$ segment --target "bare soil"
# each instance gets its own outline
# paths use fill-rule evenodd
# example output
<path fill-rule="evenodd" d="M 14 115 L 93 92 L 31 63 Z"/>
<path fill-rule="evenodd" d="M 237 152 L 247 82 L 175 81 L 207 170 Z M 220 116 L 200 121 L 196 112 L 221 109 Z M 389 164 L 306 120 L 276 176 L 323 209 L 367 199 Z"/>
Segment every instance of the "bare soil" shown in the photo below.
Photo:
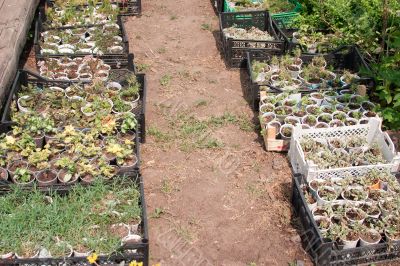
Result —
<path fill-rule="evenodd" d="M 129 17 L 125 24 L 129 37 L 130 49 L 135 55 L 135 65 L 147 74 L 148 85 L 146 118 L 147 142 L 142 147 L 142 166 L 149 219 L 150 245 L 150 262 L 163 265 L 194 265 L 194 259 L 189 260 L 189 253 L 198 259 L 205 259 L 212 265 L 285 265 L 296 260 L 301 260 L 309 264 L 310 260 L 306 252 L 302 249 L 291 207 L 292 180 L 285 154 L 265 152 L 255 123 L 257 119 L 245 97 L 248 83 L 247 73 L 243 70 L 227 70 L 221 57 L 218 20 L 209 1 L 167 0 L 161 2 L 142 0 L 143 13 L 140 18 Z M 218 119 L 225 121 L 218 124 Z"/>

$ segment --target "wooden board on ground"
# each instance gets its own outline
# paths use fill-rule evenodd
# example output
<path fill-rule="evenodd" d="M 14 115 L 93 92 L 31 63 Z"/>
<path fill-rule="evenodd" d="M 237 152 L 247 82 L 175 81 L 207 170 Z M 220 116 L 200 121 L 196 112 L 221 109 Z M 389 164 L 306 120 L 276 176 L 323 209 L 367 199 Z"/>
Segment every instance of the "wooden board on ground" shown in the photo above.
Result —
<path fill-rule="evenodd" d="M 16 73 L 20 55 L 24 47 L 27 38 L 27 34 L 31 26 L 39 0 L 0 0 L 0 80 L 0 98 L 3 102 L 5 93 L 10 86 Z"/>

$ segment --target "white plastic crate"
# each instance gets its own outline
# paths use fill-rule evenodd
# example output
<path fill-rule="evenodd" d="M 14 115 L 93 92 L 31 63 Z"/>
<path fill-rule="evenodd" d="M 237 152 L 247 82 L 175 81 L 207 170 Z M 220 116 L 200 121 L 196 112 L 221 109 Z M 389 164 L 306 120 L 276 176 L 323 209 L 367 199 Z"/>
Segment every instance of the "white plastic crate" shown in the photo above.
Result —
<path fill-rule="evenodd" d="M 373 117 L 368 124 L 332 128 L 310 129 L 302 129 L 300 125 L 294 128 L 290 144 L 289 155 L 290 160 L 294 173 L 302 174 L 309 180 L 328 175 L 331 177 L 337 176 L 338 177 L 348 173 L 356 176 L 367 169 L 388 170 L 392 172 L 397 172 L 400 164 L 400 155 L 396 151 L 393 143 L 389 136 L 386 132 L 382 132 L 381 127 L 382 120 Z M 383 164 L 360 166 L 356 166 L 343 168 L 327 169 L 319 169 L 317 165 L 310 161 L 306 161 L 303 151 L 300 145 L 301 140 L 306 137 L 314 139 L 323 139 L 327 140 L 333 138 L 349 137 L 347 136 L 365 136 L 369 144 L 376 141 L 380 147 L 384 158 L 389 163 Z"/>

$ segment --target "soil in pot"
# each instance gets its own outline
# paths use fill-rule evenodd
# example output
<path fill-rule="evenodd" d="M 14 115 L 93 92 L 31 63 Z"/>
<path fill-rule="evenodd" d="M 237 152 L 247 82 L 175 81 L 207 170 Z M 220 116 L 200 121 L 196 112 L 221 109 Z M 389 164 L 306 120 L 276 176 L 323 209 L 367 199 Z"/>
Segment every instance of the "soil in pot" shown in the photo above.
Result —
<path fill-rule="evenodd" d="M 380 212 L 379 207 L 375 204 L 370 204 L 364 203 L 358 206 L 368 215 L 372 216 L 376 216 L 380 214 Z"/>
<path fill-rule="evenodd" d="M 318 189 L 318 196 L 323 200 L 328 201 L 332 201 L 336 199 L 337 197 L 337 193 L 331 188 L 325 187 L 321 187 L 323 188 Z"/>
<path fill-rule="evenodd" d="M 27 168 L 28 166 L 28 165 L 25 161 L 17 160 L 19 161 L 15 161 L 8 165 L 10 166 L 7 167 L 11 174 L 12 173 L 13 173 L 17 170 L 15 169 L 22 168 Z"/>
<path fill-rule="evenodd" d="M 313 115 L 317 115 L 321 113 L 320 107 L 316 106 L 308 106 L 306 109 L 308 113 Z"/>
<path fill-rule="evenodd" d="M 58 174 L 58 178 L 60 182 L 65 183 L 73 183 L 78 180 L 79 176 L 79 174 L 75 173 L 71 173 L 67 170 L 63 169 L 61 169 Z"/>
<path fill-rule="evenodd" d="M 321 216 L 323 217 L 319 217 L 315 219 L 315 221 L 317 225 L 321 230 L 325 231 L 329 229 L 331 225 L 330 219 L 327 217 Z"/>
<path fill-rule="evenodd" d="M 377 114 L 375 112 L 371 111 L 367 111 L 363 114 L 367 117 L 376 117 Z"/>
<path fill-rule="evenodd" d="M 282 127 L 281 130 L 282 135 L 287 138 L 291 138 L 292 134 L 292 130 L 294 130 L 290 127 Z"/>
<path fill-rule="evenodd" d="M 304 117 L 307 113 L 303 110 L 298 110 L 294 112 L 293 115 L 297 117 Z"/>
<path fill-rule="evenodd" d="M 0 179 L 3 180 L 7 180 L 8 178 L 8 173 L 6 169 L 2 168 L 0 168 Z"/>
<path fill-rule="evenodd" d="M 370 243 L 374 243 L 378 242 L 381 238 L 381 236 L 377 231 L 373 230 L 369 230 L 365 231 L 363 230 L 360 234 L 360 238 L 364 241 Z"/>
<path fill-rule="evenodd" d="M 359 209 L 353 208 L 351 208 L 346 211 L 346 217 L 351 220 L 354 221 L 363 221 L 361 220 L 365 219 L 365 213 L 363 212 Z"/>
<path fill-rule="evenodd" d="M 45 170 L 37 174 L 37 180 L 39 184 L 39 186 L 45 186 L 50 185 L 56 183 L 57 178 L 57 174 L 54 171 L 50 170 Z"/>
<path fill-rule="evenodd" d="M 94 182 L 95 179 L 94 176 L 88 173 L 82 173 L 81 176 L 82 183 L 90 184 L 90 183 Z"/>

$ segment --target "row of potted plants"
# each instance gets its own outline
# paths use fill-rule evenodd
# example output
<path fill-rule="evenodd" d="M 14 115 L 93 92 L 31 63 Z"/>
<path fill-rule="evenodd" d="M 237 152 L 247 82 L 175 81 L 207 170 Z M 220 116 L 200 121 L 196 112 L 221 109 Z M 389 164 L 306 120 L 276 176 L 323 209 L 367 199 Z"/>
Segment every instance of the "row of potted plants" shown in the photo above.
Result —
<path fill-rule="evenodd" d="M 111 254 L 115 252 L 123 252 L 124 244 L 140 243 L 142 239 L 141 228 L 141 208 L 139 204 L 140 191 L 137 185 L 120 181 L 107 183 L 97 180 L 91 187 L 76 186 L 66 195 L 62 196 L 55 194 L 46 195 L 37 190 L 29 192 L 17 189 L 0 198 L 2 208 L 7 214 L 0 219 L 0 225 L 2 229 L 0 233 L 0 259 L 44 258 L 85 257 L 94 251 L 98 254 Z"/>
<path fill-rule="evenodd" d="M 290 1 L 274 0 L 224 0 L 226 4 L 225 12 L 236 12 L 247 11 L 264 10 L 268 10 L 273 13 L 279 13 L 284 12 L 291 11 L 297 6 Z"/>
<path fill-rule="evenodd" d="M 336 71 L 330 66 L 328 66 L 327 62 L 323 56 L 313 57 L 310 63 L 304 65 L 301 56 L 301 51 L 296 49 L 294 56 L 286 55 L 279 57 L 273 55 L 269 61 L 263 61 L 253 60 L 251 64 L 252 74 L 252 80 L 260 84 L 267 84 L 284 91 L 290 91 L 305 87 L 306 88 L 314 90 L 321 87 L 326 88 L 339 88 L 351 85 L 359 79 L 358 75 L 347 70 L 342 72 Z"/>
<path fill-rule="evenodd" d="M 53 86 L 40 88 L 30 83 L 27 87 L 22 87 L 18 93 L 18 97 L 12 108 L 12 116 L 18 116 L 19 113 L 38 113 L 45 117 L 51 118 L 57 124 L 61 126 L 71 124 L 77 127 L 88 127 L 101 121 L 117 121 L 121 115 L 129 113 L 138 106 L 140 97 L 139 92 L 141 86 L 135 75 L 131 75 L 126 81 L 126 86 L 123 88 L 121 84 L 116 82 L 105 82 L 98 80 L 92 83 L 84 84 L 74 84 L 64 89 L 64 88 Z"/>
<path fill-rule="evenodd" d="M 104 0 L 101 4 L 97 5 L 89 5 L 85 7 L 81 7 L 77 8 L 74 6 L 61 7 L 58 5 L 54 5 L 53 7 L 49 7 L 45 9 L 46 20 L 44 24 L 47 27 L 53 28 L 60 27 L 70 27 L 87 25 L 100 24 L 105 24 L 111 22 L 116 22 L 119 11 L 118 5 L 112 3 L 108 0 Z"/>
<path fill-rule="evenodd" d="M 16 126 L 5 135 L 0 137 L 0 151 L 1 155 L 0 164 L 1 179 L 11 181 L 20 185 L 30 185 L 37 181 L 39 186 L 50 186 L 57 183 L 70 184 L 78 182 L 91 183 L 97 178 L 108 180 L 118 175 L 135 170 L 138 160 L 135 151 L 135 135 L 136 121 L 133 115 L 126 116 L 119 126 L 115 126 L 114 131 L 104 131 L 102 125 L 92 128 L 77 129 L 71 126 L 67 126 L 63 128 L 55 127 L 52 120 L 30 114 L 19 121 L 21 126 Z M 126 120 L 131 120 L 132 124 L 128 125 Z"/>
<path fill-rule="evenodd" d="M 337 44 L 340 40 L 340 35 L 336 33 L 336 34 L 319 31 L 313 30 L 315 29 L 310 28 L 306 25 L 300 27 L 297 31 L 293 32 L 292 38 L 291 40 L 294 45 L 300 45 L 303 51 L 310 53 L 323 53 L 327 51 L 332 50 L 340 46 Z"/>
<path fill-rule="evenodd" d="M 369 144 L 366 136 L 356 136 L 340 137 L 342 138 L 336 137 L 328 139 L 318 139 L 304 138 L 300 144 L 306 160 L 311 161 L 321 169 L 338 168 L 365 165 L 373 165 L 385 163 L 387 162 L 383 155 L 378 143 L 376 142 Z"/>
<path fill-rule="evenodd" d="M 55 29 L 41 32 L 39 47 L 41 48 L 40 53 L 44 55 L 47 54 L 94 54 L 120 54 L 124 52 L 124 45 L 119 25 L 113 22 L 109 22 L 101 26 L 97 26 L 86 28 L 84 27 L 68 29 Z"/>
<path fill-rule="evenodd" d="M 234 26 L 232 27 L 224 28 L 223 31 L 225 38 L 230 38 L 244 40 L 250 40 L 269 41 L 273 41 L 274 39 L 275 38 L 268 33 L 269 32 L 263 31 L 255 27 L 252 27 L 248 29 L 240 28 Z"/>
<path fill-rule="evenodd" d="M 261 97 L 259 110 L 261 124 L 267 127 L 275 127 L 278 135 L 285 139 L 290 139 L 293 128 L 296 124 L 301 124 L 303 128 L 323 128 L 349 126 L 360 124 L 366 124 L 370 118 L 379 116 L 373 110 L 376 106 L 369 101 L 367 97 L 360 96 L 350 89 L 343 89 L 338 92 L 334 90 L 330 90 L 312 93 L 301 97 L 301 93 L 285 93 L 275 94 L 271 93 Z"/>
<path fill-rule="evenodd" d="M 92 79 L 92 78 L 99 79 L 105 81 L 109 78 L 110 65 L 104 63 L 104 61 L 98 58 L 91 56 L 87 56 L 83 57 L 79 57 L 72 59 L 67 57 L 59 58 L 45 58 L 37 62 L 41 76 L 51 79 L 60 80 L 70 80 L 74 81 Z"/>
<path fill-rule="evenodd" d="M 314 179 L 301 186 L 308 206 L 323 237 L 329 238 L 337 243 L 340 248 L 353 248 L 358 245 L 363 246 L 375 244 L 381 241 L 393 242 L 394 241 L 400 241 L 400 221 L 398 217 L 400 213 L 400 186 L 394 175 L 384 171 L 371 170 L 365 174 L 357 176 L 341 176 L 324 179 Z"/>

